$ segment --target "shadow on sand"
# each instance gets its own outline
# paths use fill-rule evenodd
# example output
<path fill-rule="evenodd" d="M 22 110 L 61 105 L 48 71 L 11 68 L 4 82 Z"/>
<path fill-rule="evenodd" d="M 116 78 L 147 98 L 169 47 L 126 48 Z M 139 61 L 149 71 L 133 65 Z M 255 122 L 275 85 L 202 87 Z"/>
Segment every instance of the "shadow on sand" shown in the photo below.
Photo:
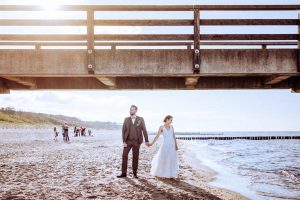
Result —
<path fill-rule="evenodd" d="M 183 181 L 165 180 L 155 180 L 157 183 L 162 182 L 169 185 L 171 187 L 161 187 L 158 185 L 154 184 L 147 180 L 143 178 L 140 178 L 135 181 L 129 178 L 124 179 L 131 185 L 139 189 L 149 193 L 152 199 L 201 199 L 218 200 L 222 200 L 218 197 L 213 195 L 201 188 L 195 186 Z"/>

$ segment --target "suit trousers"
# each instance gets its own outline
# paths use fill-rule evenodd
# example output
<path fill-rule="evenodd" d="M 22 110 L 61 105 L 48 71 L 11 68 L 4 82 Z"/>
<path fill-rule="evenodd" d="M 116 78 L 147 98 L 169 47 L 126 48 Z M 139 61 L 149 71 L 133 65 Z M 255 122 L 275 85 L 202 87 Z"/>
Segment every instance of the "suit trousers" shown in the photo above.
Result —
<path fill-rule="evenodd" d="M 125 147 L 123 148 L 122 163 L 122 174 L 126 174 L 127 172 L 128 159 L 128 155 L 131 149 L 132 149 L 133 154 L 132 163 L 133 174 L 137 173 L 138 167 L 139 154 L 140 144 L 138 141 L 127 141 L 127 147 Z"/>

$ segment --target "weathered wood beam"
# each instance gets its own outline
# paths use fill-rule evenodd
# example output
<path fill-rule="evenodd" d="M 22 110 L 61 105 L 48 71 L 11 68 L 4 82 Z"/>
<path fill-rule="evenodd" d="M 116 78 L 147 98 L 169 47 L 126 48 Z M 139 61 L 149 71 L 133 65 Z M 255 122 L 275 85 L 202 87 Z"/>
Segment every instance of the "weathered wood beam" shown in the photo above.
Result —
<path fill-rule="evenodd" d="M 130 88 L 135 89 L 187 89 L 185 82 L 185 78 L 183 77 L 172 78 L 168 77 L 142 77 L 134 78 L 136 77 L 129 78 L 126 77 L 117 79 L 123 84 L 118 84 L 118 89 L 126 89 Z M 227 88 L 236 89 L 254 89 L 263 88 L 263 85 L 261 83 L 261 79 L 256 77 L 203 77 L 193 89 L 229 89 Z M 286 85 L 281 88 L 290 88 Z"/>
<path fill-rule="evenodd" d="M 191 34 L 149 34 L 102 34 L 100 35 L 95 35 L 95 40 L 103 41 L 104 40 L 193 40 L 193 35 Z"/>
<path fill-rule="evenodd" d="M 89 9 L 87 12 L 87 56 L 88 61 L 87 68 L 89 73 L 92 74 L 95 72 L 95 61 L 94 36 L 94 11 L 93 9 Z"/>
<path fill-rule="evenodd" d="M 195 21 L 186 19 L 178 20 L 167 19 L 163 20 L 154 20 L 150 19 L 144 20 L 124 20 L 120 19 L 116 20 L 104 20 L 100 19 L 102 20 L 95 20 L 95 26 L 193 26 Z M 200 26 L 217 25 L 231 25 L 229 26 L 236 25 L 297 25 L 299 20 L 295 19 L 200 19 Z"/>
<path fill-rule="evenodd" d="M 299 34 L 298 41 L 298 48 L 300 48 L 300 12 L 298 12 L 298 36 Z"/>
<path fill-rule="evenodd" d="M 34 78 L 20 77 L 9 77 L 3 76 L 1 77 L 7 80 L 12 81 L 13 81 L 19 84 L 29 87 L 31 89 L 36 89 L 37 87 L 36 80 Z"/>
<path fill-rule="evenodd" d="M 287 79 L 291 77 L 292 76 L 284 75 L 275 75 L 273 76 L 267 77 L 264 82 L 264 84 L 269 85 L 277 84 L 278 83 Z"/>
<path fill-rule="evenodd" d="M 200 37 L 200 14 L 199 10 L 194 10 L 194 47 L 193 64 L 193 73 L 199 73 L 200 71 Z"/>
<path fill-rule="evenodd" d="M 103 19 L 99 20 L 95 20 L 95 26 L 192 26 L 193 24 L 193 20 L 183 19 L 174 20 L 174 19 L 155 20 L 151 19 L 135 20 L 126 20 L 122 19 L 114 20 L 108 20 Z"/>
<path fill-rule="evenodd" d="M 298 40 L 298 34 L 200 34 L 200 40 Z M 194 38 L 192 34 L 102 34 L 100 35 L 98 34 L 94 36 L 95 40 L 151 40 L 193 40 Z M 12 34 L 8 34 L 4 35 L 0 35 L 0 40 L 31 41 L 81 41 L 87 39 L 87 35 L 70 35 L 64 34 L 60 35 L 56 34 L 48 35 L 30 35 L 20 34 L 16 35 Z"/>
<path fill-rule="evenodd" d="M 298 64 L 297 71 L 300 72 L 300 11 L 298 14 Z"/>
<path fill-rule="evenodd" d="M 40 46 L 87 46 L 87 43 L 85 42 L 63 42 L 65 41 L 57 42 L 44 42 L 32 41 L 34 42 L 28 41 L 23 41 L 19 42 L 11 41 L 7 41 L 3 42 L 0 42 L 0 45 L 7 46 Z M 105 46 L 107 46 L 106 44 Z"/>
<path fill-rule="evenodd" d="M 161 75 L 168 76 L 185 76 L 193 74 L 193 50 L 181 49 L 135 49 L 95 50 L 95 65 L 96 63 L 95 75 L 89 75 L 86 69 L 87 63 L 86 50 L 48 50 L 44 49 L 39 51 L 25 49 L 27 50 L 0 50 L 0 76 L 11 76 L 15 77 L 26 76 L 94 76 L 144 76 L 142 75 L 153 76 Z M 259 75 L 266 76 L 279 74 L 284 75 L 299 76 L 297 69 L 297 49 L 202 49 L 200 57 L 201 61 L 201 75 L 206 76 L 213 75 L 224 76 L 233 75 Z"/>
<path fill-rule="evenodd" d="M 298 24 L 298 20 L 296 19 L 200 19 L 200 24 L 201 26 L 210 25 L 231 25 L 229 26 L 238 25 L 296 25 Z"/>
<path fill-rule="evenodd" d="M 129 89 L 183 89 L 183 90 L 187 89 L 184 77 L 121 77 L 116 80 L 117 82 L 116 87 L 108 87 L 103 84 L 99 84 L 99 80 L 93 77 L 51 77 L 47 78 L 37 78 L 38 88 L 36 89 L 120 89 L 120 90 L 124 89 L 128 90 Z M 201 80 L 193 89 L 258 89 L 264 87 L 261 83 L 261 77 L 202 77 Z M 26 89 L 18 85 L 10 82 L 8 86 L 12 89 Z M 281 86 L 279 84 L 278 88 L 286 89 L 291 87 L 289 85 L 285 85 Z"/>
<path fill-rule="evenodd" d="M 200 34 L 200 40 L 298 40 L 298 34 Z M 193 35 L 189 34 L 172 34 L 174 35 L 168 34 L 114 34 L 102 34 L 100 35 L 95 35 L 95 40 L 192 40 L 194 39 Z"/>
<path fill-rule="evenodd" d="M 300 10 L 300 5 L 62 5 L 58 6 L 57 10 L 72 11 L 86 11 L 92 7 L 95 11 L 193 11 L 194 9 L 205 10 L 210 10 L 214 11 L 221 10 L 262 10 Z M 0 11 L 41 11 L 46 10 L 42 6 L 36 5 L 0 5 Z"/>
<path fill-rule="evenodd" d="M 10 94 L 10 90 L 8 89 L 0 88 L 0 94 Z"/>
<path fill-rule="evenodd" d="M 108 20 L 104 19 L 98 20 L 100 19 L 94 21 L 96 26 L 193 26 L 193 20 L 185 19 L 177 19 L 179 20 L 171 19 L 147 19 L 143 20 L 135 19 L 130 20 L 118 19 Z M 201 26 L 214 25 L 274 25 L 298 25 L 298 19 L 200 19 Z M 67 19 L 69 20 L 61 19 L 4 19 L 0 19 L 0 26 L 87 26 L 86 20 L 81 20 Z"/>
<path fill-rule="evenodd" d="M 28 35 L 26 34 L 7 34 L 3 35 L 0 35 L 0 40 L 8 40 L 6 41 L 12 40 L 19 41 L 17 40 L 24 41 L 82 41 L 87 39 L 87 35 L 77 34 L 79 35 L 61 34 L 62 35 L 56 34 L 39 34 L 41 35 L 35 34 Z"/>
<path fill-rule="evenodd" d="M 9 94 L 10 92 L 10 91 L 7 87 L 5 83 L 0 79 L 0 94 Z"/>
<path fill-rule="evenodd" d="M 186 87 L 191 89 L 195 88 L 196 84 L 197 85 L 199 78 L 200 77 L 185 77 L 185 83 Z"/>
<path fill-rule="evenodd" d="M 86 26 L 87 24 L 86 20 L 76 20 L 70 19 L 66 20 L 62 19 L 0 19 L 0 26 Z"/>
<path fill-rule="evenodd" d="M 100 81 L 93 77 L 50 77 L 52 78 L 46 77 L 42 77 L 44 78 L 37 78 L 37 84 L 38 88 L 36 89 L 110 89 L 105 85 L 99 82 Z M 13 85 L 9 85 L 10 88 L 13 88 Z"/>
<path fill-rule="evenodd" d="M 133 89 L 183 89 L 183 90 L 187 89 L 184 77 L 119 77 L 115 88 L 110 88 L 103 84 L 100 84 L 99 80 L 93 77 L 49 77 L 37 78 L 38 89 L 86 89 L 124 89 L 128 90 Z M 209 89 L 289 89 L 293 88 L 295 91 L 299 91 L 300 85 L 300 78 L 297 82 L 289 81 L 284 81 L 277 84 L 272 87 L 269 87 L 263 84 L 263 77 L 257 77 L 246 76 L 242 77 L 201 77 L 201 81 L 196 84 L 194 90 Z M 21 86 L 21 85 L 14 82 L 7 82 L 7 87 L 11 90 L 21 90 L 28 89 Z"/>
<path fill-rule="evenodd" d="M 298 39 L 298 35 L 296 34 L 201 34 L 200 36 L 200 40 L 296 40 Z"/>
<path fill-rule="evenodd" d="M 94 42 L 95 47 L 96 46 L 186 46 L 191 45 L 194 43 L 192 42 Z M 0 45 L 11 46 L 9 45 L 24 46 L 76 46 L 87 46 L 87 42 L 32 42 L 28 41 L 20 42 L 7 41 L 5 42 L 0 42 Z M 255 45 L 257 46 L 264 45 L 268 46 L 273 45 L 296 45 L 299 43 L 297 42 L 245 42 L 202 42 L 200 41 L 199 45 Z"/>
<path fill-rule="evenodd" d="M 114 77 L 96 77 L 98 80 L 110 88 L 115 88 L 116 86 L 116 78 Z"/>

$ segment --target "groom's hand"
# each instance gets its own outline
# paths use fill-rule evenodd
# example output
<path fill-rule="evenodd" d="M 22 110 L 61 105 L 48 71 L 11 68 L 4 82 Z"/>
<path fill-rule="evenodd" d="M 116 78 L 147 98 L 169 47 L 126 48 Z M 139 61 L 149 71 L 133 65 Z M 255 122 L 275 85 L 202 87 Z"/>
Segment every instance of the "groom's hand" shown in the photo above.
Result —
<path fill-rule="evenodd" d="M 127 147 L 127 143 L 124 142 L 123 145 L 125 147 Z"/>

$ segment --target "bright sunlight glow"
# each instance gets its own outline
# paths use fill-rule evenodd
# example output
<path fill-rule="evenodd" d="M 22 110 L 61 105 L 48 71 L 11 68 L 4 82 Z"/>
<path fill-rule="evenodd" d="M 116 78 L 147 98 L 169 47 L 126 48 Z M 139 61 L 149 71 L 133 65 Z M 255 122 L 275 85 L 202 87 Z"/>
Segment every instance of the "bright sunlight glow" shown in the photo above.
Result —
<path fill-rule="evenodd" d="M 54 11 L 58 10 L 60 6 L 57 1 L 49 0 L 44 0 L 39 3 L 44 10 L 49 11 Z"/>

